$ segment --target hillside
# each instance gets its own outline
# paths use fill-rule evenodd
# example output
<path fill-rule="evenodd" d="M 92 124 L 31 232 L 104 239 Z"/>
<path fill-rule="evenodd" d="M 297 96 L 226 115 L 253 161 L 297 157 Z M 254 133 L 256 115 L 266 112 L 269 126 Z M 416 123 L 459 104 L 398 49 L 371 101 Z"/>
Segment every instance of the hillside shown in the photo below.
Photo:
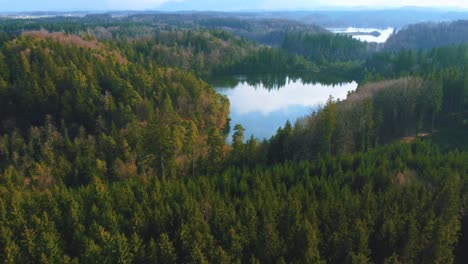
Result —
<path fill-rule="evenodd" d="M 391 35 L 385 44 L 385 50 L 393 51 L 398 50 L 429 50 L 437 47 L 454 45 L 466 43 L 468 42 L 468 20 L 459 20 L 459 21 L 440 23 L 425 23 L 409 25 L 400 30 L 395 34 Z"/>

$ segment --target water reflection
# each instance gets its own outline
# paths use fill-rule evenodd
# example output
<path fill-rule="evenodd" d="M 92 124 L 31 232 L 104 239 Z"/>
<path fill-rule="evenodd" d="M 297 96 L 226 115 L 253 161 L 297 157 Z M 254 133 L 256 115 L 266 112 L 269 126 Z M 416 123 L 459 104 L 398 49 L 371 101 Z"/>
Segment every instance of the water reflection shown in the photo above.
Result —
<path fill-rule="evenodd" d="M 219 93 L 226 95 L 229 99 L 231 104 L 231 125 L 239 123 L 246 129 L 245 133 L 247 138 L 252 134 L 258 138 L 268 138 L 274 134 L 279 127 L 283 125 L 289 119 L 292 123 L 298 118 L 311 113 L 317 106 L 326 102 L 330 95 L 337 99 L 345 99 L 349 91 L 353 91 L 358 87 L 356 82 L 346 82 L 334 84 L 325 84 L 314 81 L 308 81 L 304 78 L 263 76 L 262 77 L 250 78 L 243 76 L 225 79 L 224 83 L 219 80 L 213 84 Z"/>
<path fill-rule="evenodd" d="M 349 34 L 353 35 L 353 38 L 363 41 L 367 42 L 384 43 L 385 43 L 390 36 L 394 32 L 393 28 L 380 29 L 372 28 L 358 28 L 351 27 L 347 28 L 329 28 L 328 30 L 334 33 L 342 33 Z M 378 32 L 379 34 L 378 36 L 370 35 L 364 33 L 371 33 L 373 32 Z"/>
<path fill-rule="evenodd" d="M 349 82 L 351 81 L 344 76 L 338 76 L 339 73 L 332 73 L 334 72 L 326 73 L 316 73 L 300 74 L 302 73 L 295 74 L 266 74 L 246 75 L 224 76 L 218 76 L 207 81 L 216 88 L 228 88 L 233 89 L 243 82 L 253 87 L 261 87 L 268 90 L 279 89 L 289 85 L 290 82 L 299 82 L 303 84 L 326 84 L 334 86 Z"/>

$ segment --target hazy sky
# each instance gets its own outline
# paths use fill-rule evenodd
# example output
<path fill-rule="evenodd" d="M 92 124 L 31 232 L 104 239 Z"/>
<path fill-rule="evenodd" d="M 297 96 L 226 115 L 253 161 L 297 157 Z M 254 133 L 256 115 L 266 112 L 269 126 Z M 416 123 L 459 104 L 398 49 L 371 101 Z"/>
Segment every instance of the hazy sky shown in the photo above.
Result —
<path fill-rule="evenodd" d="M 378 7 L 420 6 L 432 6 L 459 7 L 468 8 L 468 0 L 449 0 L 441 1 L 419 0 L 0 0 L 0 11 L 21 11 L 44 10 L 89 10 L 128 9 L 140 10 L 144 9 L 185 10 L 228 10 L 265 9 L 269 10 L 280 9 L 312 9 L 320 7 L 348 7 L 355 6 Z"/>

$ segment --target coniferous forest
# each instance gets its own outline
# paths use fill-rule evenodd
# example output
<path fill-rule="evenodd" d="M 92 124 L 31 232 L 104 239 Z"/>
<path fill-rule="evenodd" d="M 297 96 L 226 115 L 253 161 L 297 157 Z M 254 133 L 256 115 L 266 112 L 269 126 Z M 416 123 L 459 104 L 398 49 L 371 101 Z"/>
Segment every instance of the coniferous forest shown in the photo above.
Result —
<path fill-rule="evenodd" d="M 152 14 L 121 17 L 101 15 L 31 19 L 0 19 L 0 259 L 4 263 L 408 263 L 467 263 L 468 238 L 468 44 L 443 40 L 417 45 L 398 40 L 382 47 L 362 42 L 347 35 L 333 34 L 320 27 L 286 20 L 212 17 L 208 14 Z M 269 139 L 261 140 L 245 134 L 241 124 L 231 124 L 228 99 L 206 82 L 207 78 L 226 74 L 277 73 L 329 80 L 356 80 L 360 85 L 343 100 L 331 98 L 308 116 L 287 122 Z M 463 22 L 423 25 L 431 29 L 420 33 L 429 38 L 442 38 L 464 32 Z M 409 37 L 417 26 L 410 26 L 389 39 Z"/>

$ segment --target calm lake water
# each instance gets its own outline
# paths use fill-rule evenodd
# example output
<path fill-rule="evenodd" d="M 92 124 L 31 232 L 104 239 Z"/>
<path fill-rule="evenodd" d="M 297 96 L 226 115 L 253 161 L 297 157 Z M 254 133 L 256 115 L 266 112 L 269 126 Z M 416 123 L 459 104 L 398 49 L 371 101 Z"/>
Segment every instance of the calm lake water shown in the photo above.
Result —
<path fill-rule="evenodd" d="M 371 42 L 382 43 L 386 42 L 390 35 L 394 33 L 394 29 L 392 28 L 381 29 L 371 28 L 360 28 L 351 27 L 347 28 L 328 28 L 328 30 L 334 33 L 344 33 L 348 34 L 359 33 L 364 33 L 379 32 L 380 34 L 379 36 L 365 35 L 354 35 L 353 38 L 363 41 L 367 42 Z"/>
<path fill-rule="evenodd" d="M 246 140 L 252 134 L 258 139 L 269 138 L 276 133 L 278 128 L 284 125 L 288 119 L 292 124 L 299 118 L 312 113 L 317 106 L 325 104 L 330 95 L 337 99 L 341 100 L 345 99 L 349 91 L 354 91 L 358 85 L 356 82 L 351 82 L 336 84 L 308 83 L 300 79 L 293 79 L 288 77 L 275 79 L 258 77 L 253 79 L 249 78 L 248 79 L 238 77 L 237 79 L 221 80 L 212 83 L 218 92 L 228 97 L 230 101 L 231 120 L 230 124 L 232 129 L 236 124 L 241 124 L 245 129 L 245 136 Z M 231 129 L 230 141 L 233 132 Z"/>

